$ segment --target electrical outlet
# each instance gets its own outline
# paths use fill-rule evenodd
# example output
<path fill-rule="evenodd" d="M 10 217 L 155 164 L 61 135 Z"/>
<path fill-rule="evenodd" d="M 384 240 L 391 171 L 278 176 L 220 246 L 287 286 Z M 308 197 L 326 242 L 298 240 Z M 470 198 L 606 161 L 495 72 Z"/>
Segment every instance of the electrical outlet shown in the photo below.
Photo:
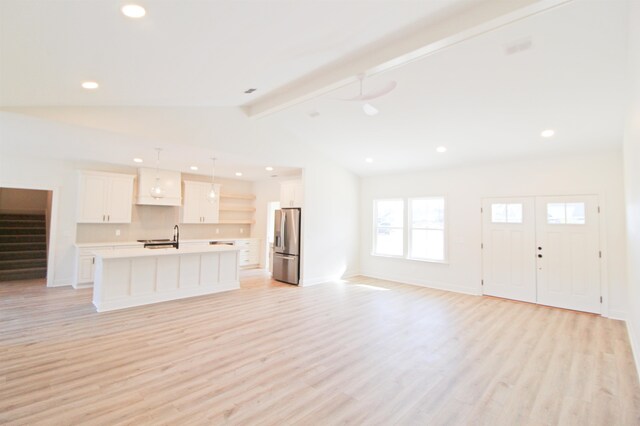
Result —
<path fill-rule="evenodd" d="M 120 229 L 116 229 L 115 231 L 115 235 L 118 236 L 122 235 L 121 234 L 121 233 Z"/>
<path fill-rule="evenodd" d="M 219 228 L 216 228 L 215 231 L 216 234 L 219 234 L 220 232 Z"/>
<path fill-rule="evenodd" d="M 244 232 L 244 228 L 240 228 L 240 233 L 243 234 Z"/>

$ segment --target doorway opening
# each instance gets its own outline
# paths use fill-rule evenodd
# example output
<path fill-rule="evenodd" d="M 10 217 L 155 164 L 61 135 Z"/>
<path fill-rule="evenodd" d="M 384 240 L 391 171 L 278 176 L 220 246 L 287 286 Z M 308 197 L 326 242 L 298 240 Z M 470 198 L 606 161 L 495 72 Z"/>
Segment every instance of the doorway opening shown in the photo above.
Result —
<path fill-rule="evenodd" d="M 599 225 L 600 210 L 597 196 L 593 195 L 576 196 L 520 197 L 483 199 L 482 218 L 483 294 L 562 308 L 602 314 L 602 294 L 600 277 L 601 259 Z"/>
<path fill-rule="evenodd" d="M 268 202 L 267 205 L 266 237 L 266 245 L 265 250 L 266 256 L 266 269 L 270 272 L 272 272 L 273 262 L 273 248 L 274 238 L 275 216 L 275 211 L 280 209 L 280 201 L 275 201 L 273 202 Z"/>
<path fill-rule="evenodd" d="M 49 190 L 40 190 L 0 187 L 0 284 L 10 282 L 29 280 L 39 280 L 46 285 L 49 253 L 53 192 Z"/>

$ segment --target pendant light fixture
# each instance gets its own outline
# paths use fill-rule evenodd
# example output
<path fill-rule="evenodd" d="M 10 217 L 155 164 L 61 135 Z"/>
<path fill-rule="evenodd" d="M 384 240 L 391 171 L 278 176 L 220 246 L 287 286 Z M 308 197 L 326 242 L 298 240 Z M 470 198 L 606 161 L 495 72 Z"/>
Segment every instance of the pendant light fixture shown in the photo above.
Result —
<path fill-rule="evenodd" d="M 216 158 L 211 158 L 211 159 L 213 163 L 211 179 L 211 188 L 207 196 L 209 202 L 213 203 L 216 201 L 217 195 L 215 191 L 214 182 L 215 168 L 215 164 Z"/>
<path fill-rule="evenodd" d="M 164 188 L 160 185 L 159 170 L 160 154 L 162 150 L 161 148 L 156 148 L 157 153 L 156 170 L 156 174 L 155 183 L 150 190 L 150 194 L 153 198 L 158 199 L 165 197 L 165 192 Z"/>

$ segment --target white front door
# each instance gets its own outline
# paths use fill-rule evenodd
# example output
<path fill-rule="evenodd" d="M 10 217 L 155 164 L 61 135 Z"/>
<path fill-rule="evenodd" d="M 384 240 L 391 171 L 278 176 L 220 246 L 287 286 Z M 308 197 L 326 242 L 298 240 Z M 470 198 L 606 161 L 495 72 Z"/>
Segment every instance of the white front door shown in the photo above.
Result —
<path fill-rule="evenodd" d="M 556 197 L 540 197 L 536 198 L 537 221 L 536 244 L 538 302 L 540 304 L 596 313 L 601 313 L 599 232 L 598 201 L 597 196 L 560 196 Z"/>
<path fill-rule="evenodd" d="M 500 198 L 483 200 L 483 294 L 535 303 L 536 299 L 535 207 L 534 197 L 526 198 Z"/>

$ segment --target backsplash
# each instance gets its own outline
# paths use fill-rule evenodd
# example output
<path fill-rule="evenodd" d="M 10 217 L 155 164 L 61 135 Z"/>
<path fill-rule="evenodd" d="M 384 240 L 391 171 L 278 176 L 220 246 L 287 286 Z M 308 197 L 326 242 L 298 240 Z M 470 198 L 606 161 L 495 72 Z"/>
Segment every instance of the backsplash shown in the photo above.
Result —
<path fill-rule="evenodd" d="M 173 234 L 173 228 L 176 223 L 180 225 L 180 239 L 247 238 L 251 236 L 251 225 L 210 224 L 179 224 L 179 208 L 175 207 L 145 206 L 133 205 L 132 224 L 77 224 L 76 242 L 80 243 L 134 241 L 140 239 L 165 238 L 171 238 Z M 116 236 L 116 230 L 120 230 L 120 236 Z"/>

